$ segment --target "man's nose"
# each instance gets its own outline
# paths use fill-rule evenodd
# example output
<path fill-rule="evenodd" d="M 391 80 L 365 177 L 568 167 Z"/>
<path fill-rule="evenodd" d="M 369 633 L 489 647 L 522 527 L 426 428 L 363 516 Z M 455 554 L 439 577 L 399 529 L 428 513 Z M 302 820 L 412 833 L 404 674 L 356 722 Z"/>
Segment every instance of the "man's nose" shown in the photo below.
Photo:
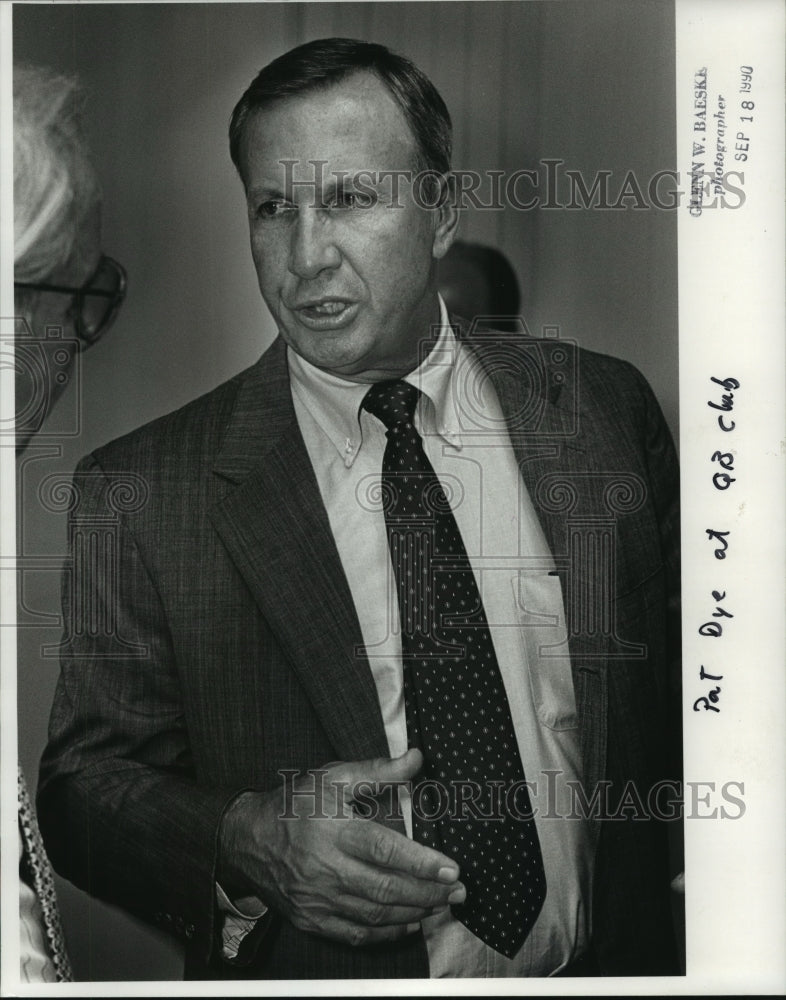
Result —
<path fill-rule="evenodd" d="M 322 271 L 337 268 L 341 261 L 341 256 L 334 239 L 333 227 L 328 213 L 312 208 L 302 208 L 298 211 L 296 221 L 291 234 L 290 254 L 288 267 L 291 273 L 303 279 L 311 279 L 317 277 Z"/>

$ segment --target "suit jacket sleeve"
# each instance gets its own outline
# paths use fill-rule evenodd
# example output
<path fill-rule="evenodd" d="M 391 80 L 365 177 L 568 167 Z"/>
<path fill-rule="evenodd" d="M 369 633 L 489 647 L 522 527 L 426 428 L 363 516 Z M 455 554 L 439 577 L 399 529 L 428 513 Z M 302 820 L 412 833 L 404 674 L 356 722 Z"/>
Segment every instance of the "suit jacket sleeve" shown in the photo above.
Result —
<path fill-rule="evenodd" d="M 648 481 L 653 494 L 653 501 L 660 532 L 663 563 L 666 577 L 667 597 L 666 617 L 668 666 L 668 695 L 667 718 L 669 722 L 668 746 L 670 756 L 668 766 L 671 778 L 682 779 L 682 730 L 681 697 L 682 683 L 681 626 L 680 514 L 679 475 L 677 456 L 671 435 L 658 403 L 648 383 L 637 370 L 633 369 L 644 404 L 646 416 L 645 425 L 644 454 L 649 473 Z"/>
<path fill-rule="evenodd" d="M 64 575 L 64 638 L 61 670 L 50 722 L 50 739 L 42 761 L 38 805 L 41 829 L 55 869 L 78 886 L 186 939 L 207 959 L 216 939 L 215 875 L 218 826 L 226 806 L 243 789 L 197 785 L 176 662 L 159 597 L 126 518 L 116 510 L 134 507 L 134 489 L 144 492 L 144 482 L 119 487 L 123 477 L 106 476 L 95 459 L 87 458 L 78 466 L 74 479 L 74 502 L 69 521 L 70 558 Z"/>

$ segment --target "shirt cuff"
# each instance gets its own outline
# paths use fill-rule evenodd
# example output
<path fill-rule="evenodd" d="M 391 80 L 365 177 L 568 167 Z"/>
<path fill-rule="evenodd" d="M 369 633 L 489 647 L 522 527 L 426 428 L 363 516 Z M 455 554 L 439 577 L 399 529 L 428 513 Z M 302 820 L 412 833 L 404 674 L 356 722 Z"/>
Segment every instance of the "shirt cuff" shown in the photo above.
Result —
<path fill-rule="evenodd" d="M 259 920 L 267 914 L 268 908 L 262 901 L 255 897 L 244 897 L 233 903 L 216 881 L 215 886 L 218 909 L 223 916 L 221 932 L 223 959 L 230 961 L 237 959 L 239 950 L 243 941 L 256 926 Z"/>

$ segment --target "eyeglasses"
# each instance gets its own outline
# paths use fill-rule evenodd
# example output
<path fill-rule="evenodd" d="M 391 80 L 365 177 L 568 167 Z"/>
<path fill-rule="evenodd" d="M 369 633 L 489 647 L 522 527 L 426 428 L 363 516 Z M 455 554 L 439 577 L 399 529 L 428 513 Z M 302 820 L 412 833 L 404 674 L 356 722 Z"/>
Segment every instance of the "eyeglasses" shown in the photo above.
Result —
<path fill-rule="evenodd" d="M 76 336 L 86 345 L 92 345 L 107 331 L 117 315 L 126 293 L 127 277 L 124 268 L 112 258 L 103 254 L 93 275 L 79 288 L 39 282 L 14 282 L 15 288 L 69 294 L 73 296 L 72 311 Z"/>

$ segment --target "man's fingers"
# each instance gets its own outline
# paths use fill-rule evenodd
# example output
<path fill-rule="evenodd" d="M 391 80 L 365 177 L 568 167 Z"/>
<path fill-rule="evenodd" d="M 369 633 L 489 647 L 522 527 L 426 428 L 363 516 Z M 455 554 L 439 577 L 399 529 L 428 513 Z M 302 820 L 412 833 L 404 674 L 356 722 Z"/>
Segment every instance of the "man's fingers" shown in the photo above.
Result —
<path fill-rule="evenodd" d="M 331 939 L 355 946 L 368 945 L 396 941 L 416 931 L 419 926 L 416 922 L 410 925 L 400 924 L 380 927 L 364 926 L 336 916 L 330 916 L 321 921 L 318 928 L 312 928 L 304 925 L 302 929 L 313 931 Z"/>
<path fill-rule="evenodd" d="M 397 758 L 379 758 L 350 762 L 336 762 L 326 765 L 327 768 L 340 770 L 342 779 L 357 783 L 362 782 L 369 782 L 383 785 L 388 783 L 407 782 L 417 775 L 423 766 L 423 756 L 419 749 L 413 747 Z M 348 790 L 351 792 L 351 783 Z"/>
<path fill-rule="evenodd" d="M 459 878 L 459 868 L 455 861 L 440 852 L 426 847 L 383 825 L 358 819 L 344 826 L 341 837 L 342 847 L 350 854 L 375 866 L 402 871 L 416 878 L 432 879 L 450 884 Z M 356 762 L 343 762 L 332 768 L 346 790 L 344 794 L 351 800 L 353 786 L 362 787 L 365 794 L 386 785 L 409 782 L 423 767 L 423 758 L 420 749 L 412 748 L 398 758 L 379 758 Z"/>
<path fill-rule="evenodd" d="M 453 903 L 462 903 L 466 896 L 466 889 L 459 880 L 439 881 L 433 878 L 422 878 L 389 868 L 383 868 L 348 855 L 345 859 L 338 893 L 332 897 L 335 903 L 349 903 L 353 906 L 356 899 L 362 901 L 364 913 L 373 914 L 386 908 L 402 907 L 414 912 L 402 915 L 402 919 L 413 920 L 421 919 L 434 909 Z M 369 921 L 374 924 L 391 923 L 396 921 L 378 915 Z M 345 916 L 351 915 L 350 911 L 342 911 Z"/>
<path fill-rule="evenodd" d="M 378 869 L 369 868 L 356 877 L 352 889 L 353 893 L 363 898 L 378 907 L 399 906 L 428 910 L 449 904 L 463 902 L 466 896 L 466 889 L 460 881 L 445 884 L 391 872 L 382 872 Z"/>
<path fill-rule="evenodd" d="M 355 896 L 338 896 L 335 901 L 337 914 L 353 922 L 370 927 L 382 927 L 417 923 L 441 909 L 448 904 L 432 905 L 393 905 Z"/>
<path fill-rule="evenodd" d="M 444 886 L 454 885 L 459 876 L 459 868 L 455 861 L 437 851 L 409 839 L 402 834 L 375 822 L 358 819 L 345 824 L 341 832 L 341 847 L 356 859 L 367 862 L 371 867 L 396 874 L 402 874 Z"/>
<path fill-rule="evenodd" d="M 466 892 L 459 880 L 459 866 L 445 854 L 408 839 L 403 833 L 366 818 L 349 816 L 344 820 L 325 820 L 293 827 L 289 871 L 293 888 L 288 897 L 297 896 L 288 914 L 297 927 L 355 945 L 392 941 L 410 932 L 421 920 L 451 903 L 464 902 Z M 415 749 L 398 758 L 334 763 L 326 768 L 345 804 L 354 800 L 353 787 L 365 786 L 363 794 L 375 797 L 378 787 L 408 781 L 422 768 L 422 755 Z"/>
<path fill-rule="evenodd" d="M 369 762 L 371 766 L 372 772 L 368 777 L 381 783 L 400 781 L 409 781 L 419 773 L 424 763 L 422 752 L 416 748 L 411 748 L 399 757 L 393 758 L 378 758 Z"/>

